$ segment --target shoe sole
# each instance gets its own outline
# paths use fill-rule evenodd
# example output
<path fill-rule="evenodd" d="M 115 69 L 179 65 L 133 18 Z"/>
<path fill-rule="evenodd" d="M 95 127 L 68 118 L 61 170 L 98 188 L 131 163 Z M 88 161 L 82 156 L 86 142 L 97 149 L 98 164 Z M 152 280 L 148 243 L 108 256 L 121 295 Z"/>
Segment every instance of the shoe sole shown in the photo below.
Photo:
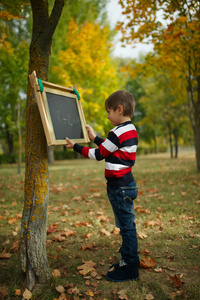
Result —
<path fill-rule="evenodd" d="M 106 274 L 106 278 L 110 281 L 117 282 L 132 281 L 136 281 L 140 278 L 139 277 L 132 279 L 116 280 L 112 278 L 107 275 Z"/>

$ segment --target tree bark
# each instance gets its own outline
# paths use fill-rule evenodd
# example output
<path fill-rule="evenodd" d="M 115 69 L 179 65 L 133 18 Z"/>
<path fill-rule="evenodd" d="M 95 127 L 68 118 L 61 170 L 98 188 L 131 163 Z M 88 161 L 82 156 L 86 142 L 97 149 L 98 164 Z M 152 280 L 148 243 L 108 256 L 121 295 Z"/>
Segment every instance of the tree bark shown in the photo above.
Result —
<path fill-rule="evenodd" d="M 44 283 L 51 277 L 46 254 L 46 234 L 49 194 L 48 164 L 47 155 L 47 147 L 46 140 L 39 112 L 33 90 L 29 82 L 28 84 L 26 111 L 26 128 L 25 151 L 25 185 L 24 206 L 21 227 L 20 261 L 22 270 L 26 275 L 26 287 L 31 291 L 34 287 L 36 283 Z M 61 14 L 64 4 L 64 0 L 55 0 L 54 8 L 50 17 L 48 15 L 48 0 L 41 1 L 35 0 L 31 0 L 33 16 L 33 25 L 32 40 L 30 46 L 29 75 L 35 69 L 37 77 L 43 80 L 47 80 L 48 74 L 49 57 L 50 53 L 53 34 Z"/>
<path fill-rule="evenodd" d="M 200 172 L 200 99 L 199 99 L 196 104 L 195 110 L 194 112 L 195 128 L 195 132 L 194 136 L 195 142 L 196 158 L 196 163 L 198 172 Z"/>
<path fill-rule="evenodd" d="M 174 138 L 175 150 L 175 158 L 179 157 L 178 156 L 178 129 L 176 126 L 173 131 Z"/>
<path fill-rule="evenodd" d="M 172 137 L 171 126 L 169 122 L 167 124 L 169 135 L 169 140 L 170 148 L 171 158 L 173 158 L 173 152 Z"/>

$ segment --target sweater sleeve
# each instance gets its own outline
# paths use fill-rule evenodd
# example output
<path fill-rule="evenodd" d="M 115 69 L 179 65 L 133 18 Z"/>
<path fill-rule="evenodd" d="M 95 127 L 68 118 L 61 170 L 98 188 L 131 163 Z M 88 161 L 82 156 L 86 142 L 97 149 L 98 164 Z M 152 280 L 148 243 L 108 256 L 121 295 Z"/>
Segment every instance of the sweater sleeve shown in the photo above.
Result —
<path fill-rule="evenodd" d="M 104 139 L 100 138 L 101 137 L 96 136 L 94 140 L 94 143 L 98 146 L 99 146 L 103 143 Z"/>
<path fill-rule="evenodd" d="M 117 136 L 116 136 L 112 131 L 105 140 L 100 144 L 98 148 L 93 148 L 85 147 L 75 143 L 74 146 L 73 150 L 79 153 L 85 157 L 91 159 L 95 159 L 99 161 L 104 159 L 110 155 L 111 153 L 115 152 L 118 148 L 119 141 Z"/>

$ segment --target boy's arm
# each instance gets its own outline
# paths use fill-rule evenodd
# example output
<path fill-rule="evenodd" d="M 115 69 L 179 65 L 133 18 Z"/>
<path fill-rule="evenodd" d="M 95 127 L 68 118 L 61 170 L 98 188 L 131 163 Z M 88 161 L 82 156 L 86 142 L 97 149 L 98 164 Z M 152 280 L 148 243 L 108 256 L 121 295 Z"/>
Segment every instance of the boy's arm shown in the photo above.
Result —
<path fill-rule="evenodd" d="M 99 146 L 103 143 L 104 139 L 100 138 L 101 137 L 96 136 L 94 140 L 94 143 L 98 146 Z"/>
<path fill-rule="evenodd" d="M 67 149 L 73 148 L 74 150 L 75 151 L 79 153 L 85 157 L 91 159 L 95 159 L 99 161 L 104 159 L 114 152 L 118 149 L 118 143 L 119 141 L 117 137 L 114 133 L 110 132 L 106 140 L 103 141 L 97 149 L 95 148 L 91 148 L 83 146 L 82 146 L 71 141 L 70 139 L 66 138 L 67 143 L 66 148 L 69 148 Z"/>
<path fill-rule="evenodd" d="M 88 125 L 87 124 L 87 129 L 88 135 L 90 139 L 90 140 L 94 141 L 94 142 L 97 146 L 101 146 L 99 145 L 105 140 L 101 138 L 96 135 L 92 127 Z"/>

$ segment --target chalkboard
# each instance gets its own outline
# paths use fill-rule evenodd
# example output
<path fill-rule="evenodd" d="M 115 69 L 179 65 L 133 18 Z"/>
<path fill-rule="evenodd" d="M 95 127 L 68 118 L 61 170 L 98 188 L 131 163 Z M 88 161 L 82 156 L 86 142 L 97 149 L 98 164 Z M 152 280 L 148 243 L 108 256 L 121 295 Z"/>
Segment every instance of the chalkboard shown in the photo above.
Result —
<path fill-rule="evenodd" d="M 33 87 L 41 118 L 48 145 L 63 145 L 67 144 L 65 138 L 68 137 L 73 141 L 79 143 L 88 143 L 89 140 L 86 128 L 86 124 L 84 115 L 80 99 L 79 101 L 77 95 L 74 91 L 75 87 L 77 91 L 77 86 L 71 87 L 65 87 L 50 83 L 46 81 L 41 80 L 39 85 L 35 70 L 29 76 L 32 87 Z"/>
<path fill-rule="evenodd" d="M 71 139 L 82 139 L 84 138 L 83 133 L 80 116 L 78 110 L 76 99 L 68 96 L 59 95 L 47 92 L 46 91 L 46 96 L 48 105 L 49 113 L 54 130 L 55 138 L 57 140 L 62 140 L 66 138 L 67 137 Z"/>

